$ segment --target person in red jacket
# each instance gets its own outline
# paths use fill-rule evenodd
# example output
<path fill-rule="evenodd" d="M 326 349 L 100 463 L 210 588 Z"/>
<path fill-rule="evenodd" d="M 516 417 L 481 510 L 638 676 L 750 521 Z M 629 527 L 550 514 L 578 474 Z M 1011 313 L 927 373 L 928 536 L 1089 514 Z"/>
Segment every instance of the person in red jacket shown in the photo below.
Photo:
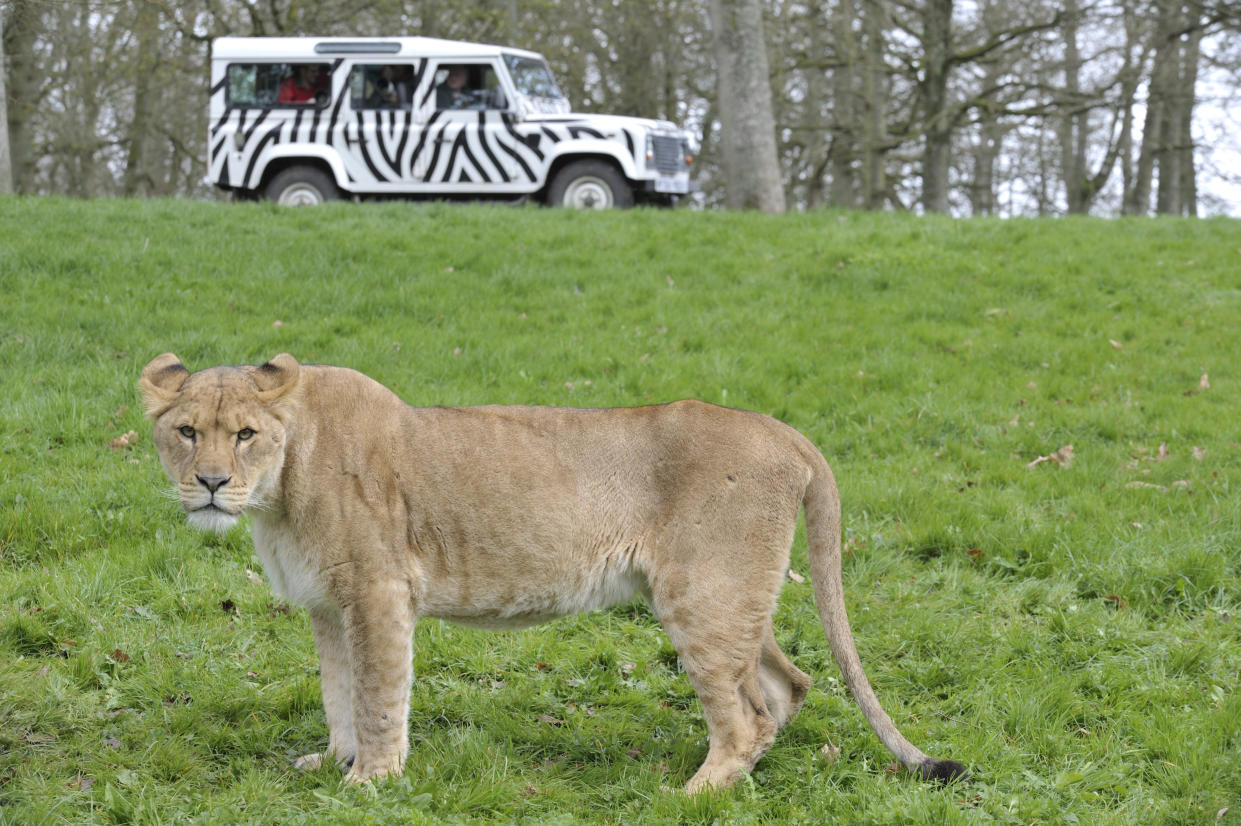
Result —
<path fill-rule="evenodd" d="M 285 80 L 280 89 L 277 102 L 284 103 L 314 103 L 318 93 L 326 90 L 328 82 L 328 76 L 324 73 L 322 64 L 299 64 L 294 67 L 293 74 Z"/>

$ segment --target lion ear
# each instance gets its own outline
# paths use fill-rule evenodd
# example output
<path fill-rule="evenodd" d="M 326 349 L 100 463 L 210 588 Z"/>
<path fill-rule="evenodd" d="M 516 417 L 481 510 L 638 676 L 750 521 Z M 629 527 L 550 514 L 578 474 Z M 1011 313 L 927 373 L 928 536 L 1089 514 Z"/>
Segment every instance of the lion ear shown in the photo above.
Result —
<path fill-rule="evenodd" d="M 272 402 L 282 397 L 296 386 L 300 373 L 300 365 L 294 357 L 286 353 L 282 353 L 254 369 L 250 376 L 260 390 L 260 397 L 266 402 Z"/>
<path fill-rule="evenodd" d="M 139 380 L 139 388 L 142 395 L 147 416 L 153 420 L 173 405 L 189 373 L 177 356 L 171 353 L 165 353 L 152 360 L 144 369 Z"/>

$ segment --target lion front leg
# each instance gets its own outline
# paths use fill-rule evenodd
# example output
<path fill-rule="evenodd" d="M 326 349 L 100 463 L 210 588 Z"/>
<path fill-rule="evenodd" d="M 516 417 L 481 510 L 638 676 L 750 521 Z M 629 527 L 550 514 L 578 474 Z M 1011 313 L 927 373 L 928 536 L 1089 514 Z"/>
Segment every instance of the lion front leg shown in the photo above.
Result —
<path fill-rule="evenodd" d="M 326 762 L 335 762 L 340 768 L 346 768 L 354 762 L 357 746 L 354 730 L 351 691 L 352 679 L 349 650 L 341 615 L 335 611 L 322 609 L 311 609 L 310 616 L 317 651 L 319 655 L 322 695 L 329 733 L 329 743 L 325 752 L 305 755 L 294 762 L 295 768 L 313 771 Z"/>
<path fill-rule="evenodd" d="M 408 718 L 412 671 L 412 636 L 414 619 L 410 592 L 406 582 L 394 580 L 374 581 L 358 591 L 356 600 L 343 612 L 344 628 L 349 648 L 351 684 L 350 689 L 353 729 L 356 741 L 356 757 L 345 780 L 355 783 L 401 774 L 408 751 Z"/>

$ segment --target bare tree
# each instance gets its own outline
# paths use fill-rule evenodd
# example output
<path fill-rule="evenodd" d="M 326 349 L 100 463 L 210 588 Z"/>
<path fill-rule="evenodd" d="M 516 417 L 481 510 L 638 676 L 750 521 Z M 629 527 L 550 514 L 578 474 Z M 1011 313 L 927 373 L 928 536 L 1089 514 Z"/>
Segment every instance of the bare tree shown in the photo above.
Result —
<path fill-rule="evenodd" d="M 763 32 L 762 10 L 758 0 L 709 0 L 718 85 L 718 100 L 722 126 L 723 162 L 728 206 L 739 209 L 757 208 L 770 213 L 784 212 L 786 206 L 776 146 L 769 71 Z"/>
<path fill-rule="evenodd" d="M 7 107 L 7 98 L 5 85 L 4 26 L 4 16 L 0 13 L 0 196 L 11 194 L 13 190 L 11 159 L 9 147 Z"/>
<path fill-rule="evenodd" d="M 8 75 L 6 79 L 6 111 L 10 165 L 13 189 L 18 192 L 33 192 L 36 156 L 34 145 L 35 136 L 33 120 L 37 109 L 46 90 L 41 78 L 35 55 L 35 45 L 42 29 L 42 18 L 34 0 L 11 0 L 3 29 L 3 50 L 8 60 Z"/>

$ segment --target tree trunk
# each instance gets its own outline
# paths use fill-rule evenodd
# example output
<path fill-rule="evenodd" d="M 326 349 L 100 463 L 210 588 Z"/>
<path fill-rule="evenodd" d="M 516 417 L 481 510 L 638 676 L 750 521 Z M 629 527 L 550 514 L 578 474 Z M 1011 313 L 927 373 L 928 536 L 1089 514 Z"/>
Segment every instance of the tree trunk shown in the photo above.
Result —
<path fill-rule="evenodd" d="M 5 82 L 4 35 L 4 17 L 0 14 L 0 196 L 11 194 L 13 190 L 11 159 L 9 147 L 6 86 Z"/>
<path fill-rule="evenodd" d="M 865 65 L 863 83 L 863 134 L 861 150 L 862 156 L 862 204 L 867 209 L 875 210 L 884 207 L 887 187 L 884 163 L 886 153 L 888 86 L 884 57 L 885 43 L 884 32 L 885 18 L 883 0 L 862 0 Z"/>
<path fill-rule="evenodd" d="M 42 29 L 42 20 L 34 0 L 12 0 L 9 15 L 3 31 L 3 49 L 8 58 L 11 74 L 6 78 L 8 135 L 9 153 L 13 190 L 27 194 L 34 191 L 37 159 L 33 150 L 34 134 L 32 119 L 42 94 L 42 85 L 35 53 L 36 40 Z"/>
<path fill-rule="evenodd" d="M 1166 207 L 1160 212 L 1188 216 L 1197 215 L 1197 199 L 1193 141 L 1191 129 L 1196 98 L 1196 84 L 1202 31 L 1198 24 L 1196 6 L 1191 5 L 1189 24 L 1194 27 L 1181 43 L 1179 64 L 1180 68 L 1174 96 L 1168 107 L 1168 128 L 1171 145 L 1161 161 L 1160 172 L 1160 201 Z M 1164 168 L 1165 164 L 1175 171 L 1170 177 L 1175 183 L 1174 189 L 1164 199 L 1163 192 Z"/>
<path fill-rule="evenodd" d="M 946 213 L 949 207 L 948 179 L 951 157 L 952 122 L 948 107 L 947 83 L 952 51 L 951 30 L 953 0 L 927 0 L 922 12 L 923 27 L 921 44 L 925 52 L 924 72 L 919 85 L 923 112 L 926 126 L 924 155 L 922 167 L 922 206 L 928 212 Z"/>
<path fill-rule="evenodd" d="M 853 0 L 839 0 L 833 22 L 835 36 L 836 64 L 833 74 L 832 128 L 830 160 L 831 175 L 830 202 L 833 206 L 851 208 L 856 206 L 857 199 L 854 181 L 854 164 L 856 156 L 857 134 L 856 76 L 860 67 L 856 40 L 853 27 L 857 15 Z"/>
<path fill-rule="evenodd" d="M 763 30 L 761 3 L 756 0 L 710 0 L 710 11 L 718 76 L 718 98 L 722 129 L 723 161 L 728 207 L 736 209 L 756 208 L 771 213 L 782 213 L 786 207 L 776 146 L 770 80 Z"/>
<path fill-rule="evenodd" d="M 152 100 L 152 78 L 159 60 L 157 43 L 158 33 L 158 19 L 156 10 L 150 3 L 140 0 L 135 26 L 138 43 L 136 65 L 134 69 L 135 86 L 133 111 L 128 132 L 128 152 L 122 186 L 123 195 L 151 194 L 155 182 L 148 167 L 147 152 L 153 137 L 151 118 Z"/>
<path fill-rule="evenodd" d="M 1123 20 L 1125 32 L 1125 72 L 1122 84 L 1122 104 L 1120 130 L 1117 146 L 1122 176 L 1122 214 L 1130 214 L 1130 200 L 1134 185 L 1133 164 L 1133 110 L 1144 57 L 1139 33 L 1141 26 L 1134 0 L 1128 0 L 1124 3 Z"/>
<path fill-rule="evenodd" d="M 1080 79 L 1082 63 L 1078 42 L 1079 9 L 1076 0 L 1065 0 L 1062 34 L 1065 43 L 1064 64 L 1064 111 L 1061 116 L 1059 132 L 1062 178 L 1065 190 L 1068 213 L 1073 214 L 1083 214 L 1088 210 L 1089 203 L 1084 182 L 1087 176 L 1086 165 L 1086 142 L 1088 131 L 1088 111 L 1084 106 Z"/>

